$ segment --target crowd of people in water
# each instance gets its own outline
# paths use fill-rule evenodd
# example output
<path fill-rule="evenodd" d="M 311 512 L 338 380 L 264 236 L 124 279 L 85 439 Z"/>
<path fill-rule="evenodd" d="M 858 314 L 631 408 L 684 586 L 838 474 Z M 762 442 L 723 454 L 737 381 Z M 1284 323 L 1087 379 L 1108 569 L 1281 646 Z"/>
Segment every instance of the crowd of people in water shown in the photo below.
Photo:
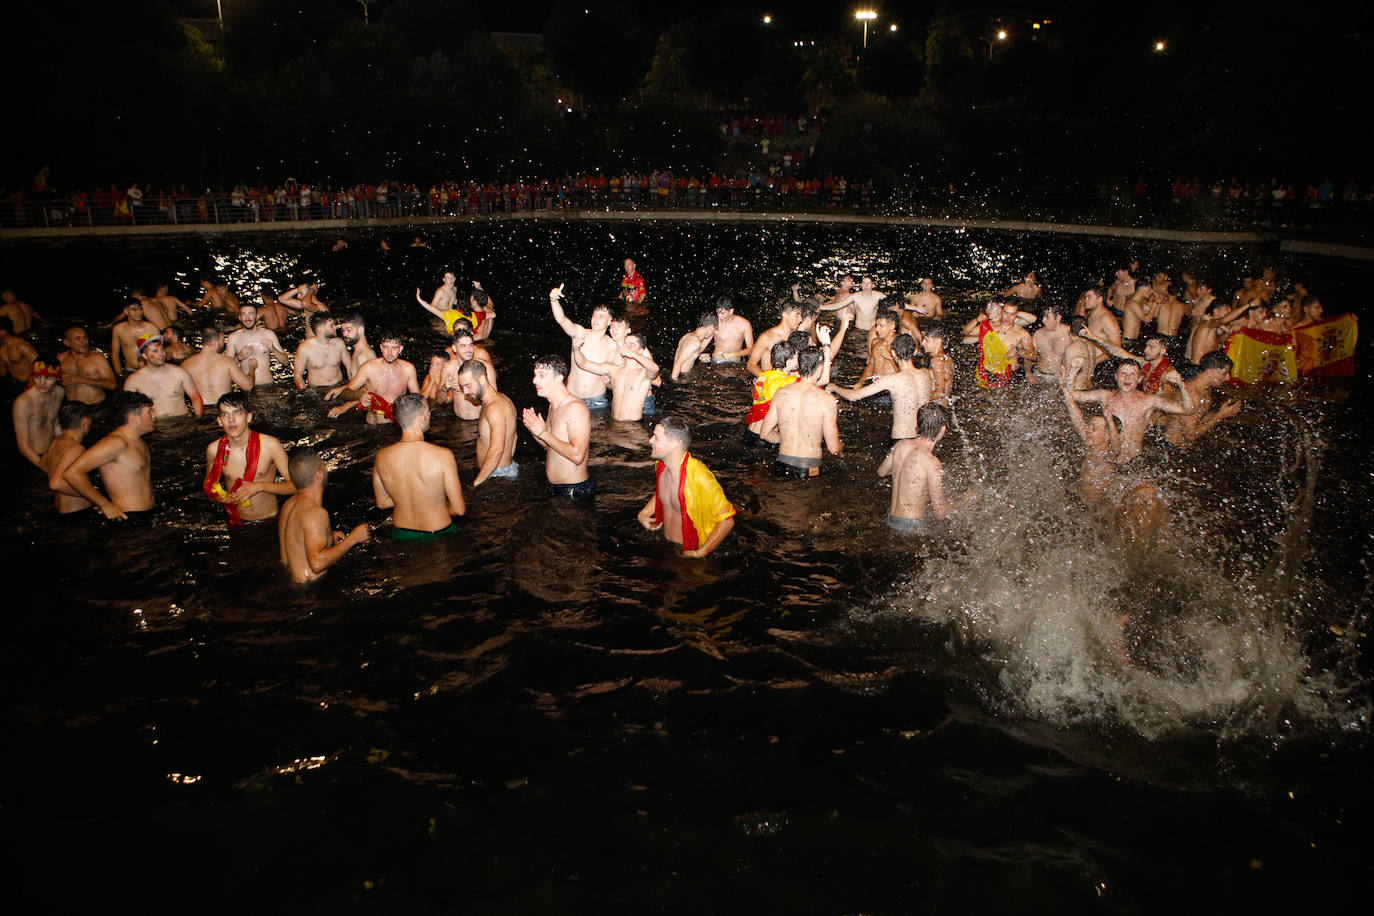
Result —
<path fill-rule="evenodd" d="M 1329 316 L 1300 281 L 1282 286 L 1270 268 L 1222 298 L 1194 274 L 1141 276 L 1138 262 L 1118 268 L 1110 282 L 1084 289 L 1073 304 L 1046 298 L 1032 270 L 957 328 L 946 323 L 943 299 L 928 276 L 906 295 L 878 290 L 871 277 L 841 276 L 834 288 L 815 293 L 794 282 L 773 323 L 760 331 L 722 294 L 674 344 L 657 352 L 642 327 L 649 313 L 649 289 L 632 258 L 623 261 L 618 306 L 597 304 L 582 324 L 566 312 L 563 284 L 548 292 L 549 319 L 570 339 L 569 351 L 538 356 L 530 367 L 501 366 L 486 345 L 498 320 L 494 296 L 477 281 L 463 289 L 447 270 L 434 290 L 415 289 L 416 307 L 443 324 L 447 345 L 418 366 L 403 358 L 403 339 L 391 329 L 369 338 L 366 320 L 354 310 L 331 311 L 313 280 L 245 302 L 218 277 L 200 280 L 201 298 L 188 304 L 163 285 L 135 291 L 111 324 L 109 356 L 94 348 L 90 329 L 77 323 L 63 330 L 61 353 L 41 355 L 29 340 L 43 316 L 11 290 L 0 291 L 0 374 L 24 386 L 12 408 L 16 447 L 47 480 L 57 513 L 95 512 L 125 522 L 147 516 L 155 505 L 147 436 L 159 419 L 216 410 L 221 435 L 206 445 L 203 494 L 223 508 L 230 527 L 277 519 L 282 562 L 298 582 L 315 578 L 371 534 L 368 524 L 334 532 L 323 504 L 328 470 L 320 455 L 305 447 L 288 455 L 280 440 L 254 429 L 250 392 L 260 399 L 288 369 L 296 387 L 320 391 L 333 419 L 358 410 L 369 424 L 395 424 L 400 439 L 377 450 L 371 475 L 376 506 L 392 510 L 392 539 L 424 540 L 452 535 L 466 509 L 458 459 L 452 450 L 425 441 L 436 410 L 477 425 L 470 489 L 520 477 L 515 448 L 521 431 L 542 449 L 549 498 L 592 502 L 597 484 L 589 469 L 594 410 L 614 421 L 651 422 L 655 480 L 638 520 L 695 558 L 711 554 L 732 532 L 737 511 L 711 471 L 691 453 L 692 429 L 681 416 L 659 415 L 655 390 L 666 384 L 690 387 L 708 367 L 750 377 L 750 404 L 741 404 L 741 437 L 785 478 L 816 478 L 828 454 L 841 455 L 840 404 L 873 398 L 890 405 L 890 448 L 876 472 L 892 482 L 886 523 L 897 532 L 938 537 L 963 501 L 979 498 L 977 486 L 957 499 L 947 495 L 938 451 L 963 401 L 991 391 L 1036 386 L 1062 400 L 1065 420 L 1083 444 L 1077 494 L 1132 540 L 1158 538 L 1168 514 L 1162 492 L 1138 466 L 1151 425 L 1162 427 L 1165 448 L 1187 448 L 1241 409 L 1224 391 L 1234 381 L 1297 381 L 1276 351 L 1286 348 L 1305 374 L 1341 374 L 1354 353 L 1354 316 Z M 539 404 L 519 407 L 497 386 L 499 373 L 528 369 Z M 115 429 L 90 442 L 106 406 Z M 180 328 L 187 318 L 198 321 L 198 350 Z M 302 335 L 291 353 L 278 333 Z"/>

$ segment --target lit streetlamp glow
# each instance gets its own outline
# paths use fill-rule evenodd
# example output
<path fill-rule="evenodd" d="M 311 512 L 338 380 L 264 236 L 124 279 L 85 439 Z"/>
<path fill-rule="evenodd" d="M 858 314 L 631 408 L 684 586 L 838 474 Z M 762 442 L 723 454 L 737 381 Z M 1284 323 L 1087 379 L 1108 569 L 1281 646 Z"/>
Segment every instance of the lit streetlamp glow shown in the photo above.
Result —
<path fill-rule="evenodd" d="M 1166 46 L 1164 41 L 1157 41 L 1154 45 L 1154 49 L 1156 53 L 1161 53 L 1165 50 Z"/>
<path fill-rule="evenodd" d="M 898 25 L 895 23 L 889 25 L 889 32 L 894 32 L 898 31 Z"/>
<path fill-rule="evenodd" d="M 855 18 L 863 23 L 863 48 L 866 49 L 868 24 L 877 18 L 877 13 L 872 10 L 860 10 L 855 12 Z"/>
<path fill-rule="evenodd" d="M 772 19 L 771 15 L 764 15 L 762 20 L 765 25 L 772 24 Z"/>

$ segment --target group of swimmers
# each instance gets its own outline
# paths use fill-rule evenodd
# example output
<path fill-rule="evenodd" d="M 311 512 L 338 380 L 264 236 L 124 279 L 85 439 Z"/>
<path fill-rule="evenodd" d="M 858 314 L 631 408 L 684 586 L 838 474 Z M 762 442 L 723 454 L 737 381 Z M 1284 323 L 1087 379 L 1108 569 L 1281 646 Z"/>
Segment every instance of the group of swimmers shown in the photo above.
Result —
<path fill-rule="evenodd" d="M 664 383 L 647 335 L 606 305 L 595 306 L 585 327 L 567 316 L 563 284 L 549 291 L 550 316 L 571 341 L 569 357 L 551 353 L 534 360 L 533 385 L 548 411 L 517 407 L 497 386 L 497 368 L 485 345 L 497 317 L 492 297 L 475 281 L 461 301 L 454 272 L 446 271 L 431 297 L 415 292 L 420 306 L 444 323 L 450 345 L 431 354 L 424 379 L 403 356 L 399 335 L 383 333 L 374 352 L 360 314 L 334 315 L 309 281 L 255 304 L 243 304 L 217 279 L 202 280 L 202 300 L 189 306 L 162 287 L 135 294 L 112 329 L 111 360 L 93 348 L 86 328 L 71 326 L 56 360 L 43 360 L 21 334 L 42 317 L 7 291 L 0 312 L 0 366 L 29 385 L 15 400 L 13 413 L 18 450 L 46 475 L 60 513 L 94 508 L 110 519 L 129 520 L 153 509 L 149 451 L 143 439 L 159 417 L 198 415 L 214 404 L 222 436 L 207 445 L 204 493 L 224 508 L 231 527 L 277 518 L 283 562 L 299 582 L 316 577 L 371 533 L 366 525 L 332 532 L 322 500 L 328 470 L 317 453 L 302 448 L 289 457 L 278 439 L 254 430 L 247 392 L 273 383 L 272 360 L 291 369 L 296 387 L 322 390 L 331 418 L 359 408 L 369 423 L 396 423 L 401 439 L 379 450 L 372 471 L 376 505 L 393 511 L 392 539 L 415 540 L 452 535 L 466 508 L 454 453 L 424 440 L 436 408 L 477 423 L 475 487 L 520 475 L 515 453 L 519 425 L 544 449 L 548 492 L 577 501 L 594 499 L 597 486 L 588 469 L 593 410 L 608 409 L 611 420 L 638 422 L 657 413 L 655 389 Z M 1219 304 L 1206 285 L 1185 274 L 1182 299 L 1174 296 L 1167 274 L 1139 284 L 1124 267 L 1110 287 L 1086 289 L 1073 312 L 1043 298 L 1034 272 L 991 301 L 962 331 L 977 355 L 971 372 L 978 386 L 995 390 L 1027 383 L 1057 387 L 1086 449 L 1079 490 L 1088 503 L 1115 501 L 1144 527 L 1157 523 L 1161 500 L 1148 484 L 1122 491 L 1121 470 L 1141 454 L 1147 428 L 1162 419 L 1169 442 L 1187 446 L 1240 408 L 1215 394 L 1230 378 L 1231 361 L 1218 347 L 1236 326 L 1272 327 L 1320 318 L 1320 304 L 1296 283 L 1291 297 L 1280 297 L 1272 271 L 1245 283 L 1228 306 Z M 896 308 L 868 277 L 843 276 L 830 296 L 804 296 L 798 283 L 779 309 L 778 323 L 758 335 L 725 295 L 678 341 L 668 379 L 685 385 L 698 364 L 733 365 L 753 378 L 742 433 L 747 445 L 776 451 L 774 466 L 785 477 L 817 477 L 824 452 L 842 453 L 837 403 L 879 397 L 892 405 L 891 447 L 876 472 L 893 480 L 887 522 L 900 532 L 934 533 L 950 514 L 937 447 L 953 422 L 955 362 L 946 351 L 942 301 L 929 277 Z M 654 424 L 648 445 L 656 465 L 655 486 L 638 519 L 694 557 L 710 555 L 733 529 L 735 510 L 709 469 L 689 453 L 692 432 L 684 419 L 666 415 Z M 864 364 L 853 386 L 838 385 L 831 376 L 847 336 L 864 333 Z M 645 284 L 632 260 L 626 259 L 620 293 L 628 314 L 644 314 Z M 179 315 L 209 310 L 197 352 L 171 332 Z M 110 393 L 116 430 L 87 447 L 95 409 Z M 276 332 L 295 311 L 309 328 L 293 355 L 284 350 Z M 237 325 L 226 332 L 216 319 L 232 311 Z M 1189 318 L 1193 324 L 1185 347 L 1179 330 Z M 817 322 L 827 312 L 836 316 L 835 329 Z M 1096 405 L 1101 413 L 1085 417 L 1081 405 Z"/>

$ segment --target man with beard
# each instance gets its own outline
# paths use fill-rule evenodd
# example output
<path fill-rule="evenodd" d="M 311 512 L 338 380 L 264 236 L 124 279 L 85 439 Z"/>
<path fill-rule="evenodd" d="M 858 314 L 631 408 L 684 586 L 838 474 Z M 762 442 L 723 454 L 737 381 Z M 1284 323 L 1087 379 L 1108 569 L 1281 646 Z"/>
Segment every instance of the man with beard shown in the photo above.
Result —
<path fill-rule="evenodd" d="M 463 398 L 480 406 L 476 447 L 477 475 L 473 483 L 474 489 L 491 477 L 513 479 L 518 477 L 518 466 L 513 459 L 517 433 L 516 410 L 510 398 L 497 391 L 487 378 L 488 367 L 485 363 L 475 359 L 464 361 L 457 371 L 457 380 Z"/>
<path fill-rule="evenodd" d="M 239 327 L 229 334 L 226 343 L 226 354 L 238 361 L 242 369 L 247 372 L 247 364 L 251 359 L 255 366 L 253 373 L 255 385 L 261 386 L 275 382 L 271 373 L 271 357 L 275 356 L 283 366 L 291 366 L 291 357 L 282 348 L 275 332 L 259 326 L 256 306 L 244 305 L 238 311 Z"/>
<path fill-rule="evenodd" d="M 346 385 L 335 387 L 325 394 L 325 400 L 333 400 L 346 391 L 364 391 L 356 403 L 346 402 L 331 409 L 327 415 L 333 419 L 355 406 L 367 411 L 367 423 L 372 424 L 395 420 L 393 405 L 403 393 L 419 393 L 420 388 L 416 370 L 410 362 L 400 359 L 403 346 L 398 336 L 392 333 L 385 333 L 380 342 L 381 356 L 369 361 L 361 366 L 357 373 Z"/>
<path fill-rule="evenodd" d="M 312 335 L 302 340 L 295 354 L 295 380 L 296 388 L 334 386 L 340 383 L 344 377 L 342 369 L 347 366 L 347 352 L 344 344 L 337 336 L 334 318 L 326 311 L 316 311 L 310 315 L 309 322 Z"/>
<path fill-rule="evenodd" d="M 202 348 L 183 362 L 181 368 L 191 376 L 205 403 L 215 404 L 236 385 L 244 391 L 251 391 L 254 386 L 254 372 L 257 360 L 247 359 L 243 368 L 233 359 L 225 355 L 226 339 L 221 329 L 212 325 L 202 328 Z"/>
<path fill-rule="evenodd" d="M 470 360 L 476 360 L 486 366 L 486 384 L 494 389 L 497 385 L 497 374 L 489 354 L 485 348 L 480 348 L 475 345 L 472 331 L 462 322 L 454 328 L 450 350 L 452 357 L 445 362 L 442 372 L 443 385 L 446 390 L 458 391 L 460 387 L 458 375 L 460 367 Z M 480 412 L 479 405 L 463 397 L 461 393 L 453 398 L 453 409 L 456 417 L 466 420 L 477 419 Z"/>

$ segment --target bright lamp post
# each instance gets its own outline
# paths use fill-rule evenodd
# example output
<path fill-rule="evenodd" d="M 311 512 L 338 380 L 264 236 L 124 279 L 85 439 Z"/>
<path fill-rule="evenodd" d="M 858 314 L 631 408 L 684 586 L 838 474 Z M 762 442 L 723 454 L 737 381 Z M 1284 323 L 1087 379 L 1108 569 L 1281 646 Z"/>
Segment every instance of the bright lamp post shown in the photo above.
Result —
<path fill-rule="evenodd" d="M 859 10 L 854 13 L 856 20 L 862 21 L 863 27 L 863 48 L 866 49 L 868 23 L 877 18 L 877 13 L 872 10 Z"/>

